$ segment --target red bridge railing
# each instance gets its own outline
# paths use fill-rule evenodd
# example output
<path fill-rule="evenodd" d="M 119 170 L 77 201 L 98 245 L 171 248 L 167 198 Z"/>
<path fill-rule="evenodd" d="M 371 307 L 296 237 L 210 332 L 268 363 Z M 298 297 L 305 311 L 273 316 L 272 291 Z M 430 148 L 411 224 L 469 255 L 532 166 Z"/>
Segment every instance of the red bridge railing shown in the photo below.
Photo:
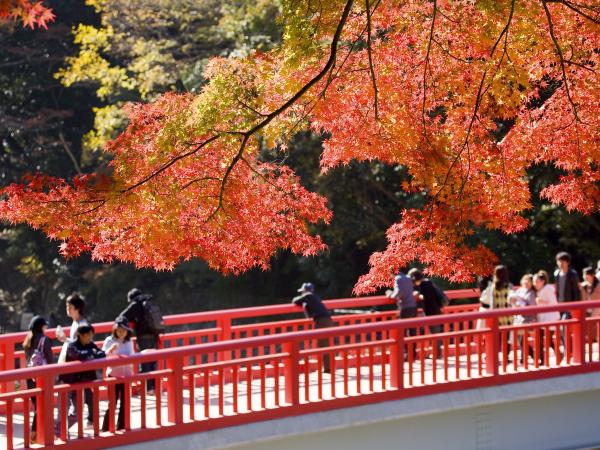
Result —
<path fill-rule="evenodd" d="M 311 321 L 304 318 L 282 320 L 283 316 L 300 315 L 301 309 L 291 304 L 274 305 L 200 312 L 165 316 L 166 333 L 160 336 L 160 346 L 164 348 L 176 346 L 213 342 L 259 336 L 310 329 Z M 0 335 L 0 370 L 4 371 L 26 367 L 25 355 L 21 348 L 26 332 L 18 332 Z M 331 311 L 340 310 L 366 308 L 388 305 L 395 305 L 394 301 L 384 296 L 364 297 L 330 300 L 324 302 Z M 366 311 L 358 313 L 342 314 L 334 316 L 335 323 L 342 325 L 365 323 L 382 320 L 390 320 L 396 317 L 395 311 L 385 311 L 373 313 Z M 476 299 L 479 295 L 477 289 L 464 289 L 445 292 L 452 302 L 461 299 Z M 478 310 L 477 304 L 466 304 L 464 305 L 452 305 L 445 308 L 445 313 L 453 313 Z M 113 322 L 94 323 L 96 336 L 110 333 Z M 0 383 L 0 393 L 13 391 L 16 387 L 10 384 Z M 51 339 L 56 339 L 56 329 L 49 329 L 47 334 Z M 223 359 L 225 355 L 210 355 L 211 360 Z M 57 356 L 60 351 L 60 345 L 52 349 Z M 70 330 L 65 329 L 66 335 Z M 276 316 L 279 320 L 272 320 Z M 251 321 L 254 323 L 241 323 Z"/>
<path fill-rule="evenodd" d="M 164 349 L 123 359 L 110 358 L 83 363 L 74 363 L 0 372 L 0 383 L 14 383 L 25 378 L 36 379 L 37 388 L 0 394 L 0 403 L 6 406 L 5 430 L 6 448 L 27 447 L 30 436 L 29 413 L 22 418 L 15 411 L 15 404 L 20 401 L 28 412 L 35 396 L 38 420 L 37 439 L 40 445 L 50 448 L 103 448 L 275 418 L 415 396 L 600 370 L 600 317 L 586 317 L 587 309 L 600 307 L 600 301 L 453 314 L 413 319 L 380 321 L 318 330 L 290 332 Z M 105 378 L 90 383 L 54 385 L 57 375 L 85 370 L 103 370 L 110 366 L 141 363 L 158 360 L 160 370 L 119 379 Z M 100 433 L 101 401 L 115 412 L 113 392 L 117 383 L 125 383 L 125 431 L 116 431 L 113 413 L 108 432 Z M 499 326 L 499 317 L 518 314 L 534 314 L 551 311 L 570 311 L 573 319 L 511 326 Z M 78 425 L 73 437 L 66 428 L 66 399 L 69 392 L 75 392 L 78 405 Z M 92 390 L 95 413 L 92 431 L 84 433 L 82 399 L 85 388 Z M 63 419 L 58 438 L 54 432 L 54 410 L 57 396 L 62 399 L 56 415 Z M 145 390 L 148 378 L 155 379 L 156 389 L 152 396 Z M 431 334 L 426 331 L 433 325 L 444 325 L 445 332 Z M 331 373 L 324 373 L 325 358 L 329 358 Z M 415 337 L 406 334 L 411 328 L 420 331 Z M 485 325 L 480 328 L 464 324 L 476 324 L 481 319 Z M 325 348 L 314 344 L 327 340 Z M 212 355 L 226 355 L 222 360 Z"/>

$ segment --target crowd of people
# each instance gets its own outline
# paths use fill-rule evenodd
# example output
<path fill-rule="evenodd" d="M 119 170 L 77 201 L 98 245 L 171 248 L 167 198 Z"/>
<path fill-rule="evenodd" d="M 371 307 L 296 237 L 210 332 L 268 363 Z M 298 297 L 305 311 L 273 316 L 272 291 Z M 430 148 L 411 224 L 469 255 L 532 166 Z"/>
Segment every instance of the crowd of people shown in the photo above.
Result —
<path fill-rule="evenodd" d="M 483 277 L 478 280 L 480 291 L 480 311 L 537 306 L 551 306 L 566 302 L 574 302 L 582 300 L 600 300 L 600 260 L 596 269 L 587 266 L 582 272 L 583 282 L 580 283 L 577 272 L 571 267 L 571 255 L 566 252 L 559 252 L 556 256 L 556 269 L 552 280 L 546 271 L 540 270 L 533 274 L 523 274 L 518 287 L 511 284 L 507 267 L 503 265 L 495 266 L 492 277 Z M 441 314 L 447 301 L 442 291 L 430 280 L 424 277 L 420 270 L 414 268 L 405 273 L 401 270 L 395 278 L 394 290 L 387 291 L 387 295 L 397 301 L 400 319 L 417 317 L 417 306 L 420 302 L 425 316 L 433 316 Z M 508 314 L 498 317 L 499 326 L 514 325 L 537 322 L 548 323 L 571 318 L 571 313 L 566 311 L 561 314 L 556 310 L 534 314 Z M 555 336 L 545 336 L 545 329 L 540 327 L 539 331 L 538 348 L 529 347 L 529 355 L 533 358 L 536 353 L 541 363 L 544 363 L 544 341 L 549 340 L 550 346 L 560 359 L 558 349 L 555 349 Z M 593 308 L 588 311 L 589 316 L 600 317 L 600 308 Z M 429 327 L 430 334 L 440 333 L 443 328 L 439 325 Z M 407 335 L 416 335 L 416 328 L 408 328 Z M 485 324 L 480 320 L 476 326 L 481 329 Z M 559 341 L 565 340 L 561 335 Z"/>
<path fill-rule="evenodd" d="M 135 351 L 131 338 L 135 333 L 138 351 L 145 352 L 158 348 L 160 333 L 165 330 L 161 312 L 151 296 L 136 288 L 129 291 L 127 297 L 128 305 L 115 319 L 111 333 L 100 348 L 93 342 L 94 328 L 85 318 L 85 301 L 81 295 L 75 293 L 66 298 L 66 313 L 72 320 L 69 336 L 65 334 L 61 327 L 57 327 L 57 339 L 63 343 L 57 362 L 84 361 L 108 357 L 125 357 L 133 355 Z M 478 282 L 480 290 L 480 311 L 495 309 L 541 305 L 555 305 L 562 302 L 572 302 L 582 300 L 600 300 L 600 260 L 596 272 L 591 266 L 583 269 L 581 285 L 578 275 L 571 267 L 571 256 L 564 251 L 556 255 L 557 266 L 552 285 L 548 273 L 543 270 L 522 276 L 518 288 L 511 285 L 507 267 L 503 265 L 496 266 L 492 277 L 482 278 Z M 419 305 L 425 316 L 434 316 L 442 314 L 449 301 L 444 292 L 419 269 L 414 268 L 406 272 L 400 271 L 394 281 L 394 289 L 386 292 L 387 296 L 397 301 L 399 319 L 416 318 Z M 48 324 L 42 316 L 36 316 L 31 319 L 28 333 L 23 343 L 28 367 L 54 363 L 51 340 L 46 334 Z M 303 283 L 291 303 L 304 309 L 305 316 L 313 321 L 313 327 L 317 329 L 335 326 L 330 312 L 316 293 L 313 283 Z M 570 318 L 570 314 L 551 311 L 534 314 L 507 314 L 499 318 L 499 325 L 522 324 L 536 322 L 551 322 Z M 117 414 L 116 430 L 124 429 L 124 409 L 125 383 L 116 383 L 114 390 L 115 410 Z M 60 383 L 77 383 L 93 381 L 97 376 L 95 369 L 61 375 Z M 78 414 L 75 390 L 71 391 L 67 399 L 67 430 L 77 421 Z M 118 378 L 131 376 L 134 371 L 132 364 L 112 365 L 107 371 L 108 376 Z M 84 402 L 87 407 L 87 427 L 93 426 L 95 412 L 91 389 L 84 389 Z M 140 372 L 156 371 L 156 362 L 141 364 Z M 101 430 L 109 430 L 110 417 L 108 409 L 104 415 Z M 330 372 L 329 354 L 323 357 L 323 372 Z M 428 328 L 430 334 L 442 333 L 442 325 L 434 325 Z M 148 379 L 146 387 L 149 394 L 154 393 L 154 379 Z M 33 441 L 35 441 L 36 417 L 35 411 L 31 423 Z M 329 339 L 322 339 L 318 341 L 318 347 L 327 347 L 330 343 Z M 600 316 L 600 307 L 588 312 L 594 316 Z M 416 336 L 416 328 L 407 329 L 408 336 Z M 35 380 L 27 380 L 28 389 L 35 388 Z M 543 348 L 537 348 L 538 356 L 543 361 Z M 56 434 L 61 430 L 61 424 L 57 419 Z M 544 330 L 540 329 L 541 337 L 540 342 L 544 341 Z M 32 397 L 34 412 L 36 398 Z M 530 347 L 530 357 L 535 353 Z M 441 353 L 438 342 L 438 356 Z"/>
<path fill-rule="evenodd" d="M 94 342 L 94 328 L 85 317 L 85 299 L 77 293 L 72 294 L 66 298 L 66 313 L 72 321 L 68 337 L 59 325 L 56 331 L 56 337 L 63 345 L 56 362 L 85 361 L 108 357 L 125 357 L 133 355 L 135 351 L 131 338 L 135 333 L 138 351 L 145 352 L 158 348 L 159 336 L 164 326 L 159 307 L 152 301 L 152 297 L 136 288 L 129 291 L 127 296 L 128 306 L 115 318 L 110 335 L 105 339 L 101 349 Z M 51 340 L 46 334 L 48 323 L 42 316 L 34 316 L 29 325 L 29 330 L 23 343 L 24 350 L 28 367 L 32 367 L 55 363 Z M 117 383 L 114 388 L 115 410 L 117 410 L 116 430 L 125 429 L 125 412 L 124 407 L 125 383 Z M 87 370 L 79 372 L 63 374 L 57 382 L 62 383 L 80 383 L 94 381 L 97 377 L 97 370 Z M 78 415 L 76 395 L 76 391 L 70 391 L 67 400 L 67 430 L 76 423 Z M 83 390 L 83 403 L 87 406 L 86 427 L 92 427 L 95 413 L 92 392 L 89 388 Z M 107 369 L 107 376 L 118 378 L 132 376 L 134 371 L 132 364 L 113 365 Z M 31 427 L 31 441 L 36 442 L 36 397 L 32 397 L 34 411 Z M 140 372 L 148 372 L 156 370 L 156 362 L 141 364 Z M 110 420 L 108 409 L 104 415 L 101 427 L 102 431 L 108 431 Z M 154 380 L 148 380 L 147 385 L 148 393 L 152 395 L 154 388 Z M 56 421 L 55 433 L 59 435 L 62 426 L 59 415 Z M 36 381 L 30 378 L 27 382 L 28 390 L 36 387 Z"/>

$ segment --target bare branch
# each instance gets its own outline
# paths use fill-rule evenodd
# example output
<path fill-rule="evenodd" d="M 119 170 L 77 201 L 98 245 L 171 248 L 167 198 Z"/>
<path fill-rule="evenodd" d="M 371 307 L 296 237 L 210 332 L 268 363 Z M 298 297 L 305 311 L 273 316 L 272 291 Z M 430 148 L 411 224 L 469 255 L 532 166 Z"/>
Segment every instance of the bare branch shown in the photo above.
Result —
<path fill-rule="evenodd" d="M 547 5 L 546 0 L 541 0 L 546 16 L 549 29 L 549 33 L 553 42 L 555 49 L 556 53 L 558 57 L 561 69 L 563 83 L 565 87 L 565 91 L 567 95 L 567 98 L 572 107 L 573 113 L 577 121 L 581 122 L 578 115 L 577 106 L 574 101 L 572 97 L 566 72 L 565 64 L 565 60 L 561 49 L 557 39 L 554 31 L 554 27 L 551 15 Z"/>
<path fill-rule="evenodd" d="M 425 60 L 425 64 L 423 76 L 423 94 L 422 109 L 421 113 L 422 117 L 423 133 L 424 131 L 425 140 L 432 146 L 429 140 L 427 130 L 425 117 L 426 113 L 427 89 L 427 75 L 429 68 L 430 57 L 432 44 L 434 39 L 434 31 L 438 8 L 437 7 L 437 0 L 433 0 L 433 13 L 431 25 L 429 35 Z"/>
<path fill-rule="evenodd" d="M 70 148 L 70 147 L 63 134 L 60 130 L 58 134 L 63 147 L 71 160 L 78 174 L 81 175 L 82 173 L 81 169 L 75 157 Z"/>
<path fill-rule="evenodd" d="M 368 56 L 369 66 L 374 93 L 374 108 L 375 118 L 378 122 L 379 118 L 378 107 L 378 90 L 372 55 L 371 34 L 371 14 L 369 0 L 365 0 L 366 5 L 367 21 L 367 50 Z"/>
<path fill-rule="evenodd" d="M 578 14 L 596 24 L 600 24 L 600 20 L 597 19 L 582 11 L 581 9 L 588 9 L 597 13 L 598 15 L 599 11 L 593 9 L 582 5 L 581 6 L 566 0 L 552 0 L 554 1 L 547 0 L 547 3 L 553 2 L 554 3 L 559 3 L 564 5 Z"/>
<path fill-rule="evenodd" d="M 145 177 L 141 180 L 134 184 L 120 191 L 121 194 L 126 193 L 142 185 L 166 170 L 178 161 L 194 154 L 204 147 L 212 142 L 221 136 L 220 133 L 209 138 L 203 142 L 197 145 L 196 147 L 189 151 L 179 155 L 171 160 L 155 171 Z"/>
<path fill-rule="evenodd" d="M 330 46 L 330 54 L 327 62 L 317 75 L 316 75 L 303 86 L 289 99 L 278 108 L 271 112 L 261 121 L 247 131 L 243 133 L 243 138 L 238 151 L 227 168 L 224 174 L 219 195 L 219 201 L 217 207 L 213 213 L 208 217 L 207 221 L 211 220 L 223 206 L 223 201 L 224 193 L 228 178 L 231 174 L 233 169 L 242 157 L 249 139 L 249 138 L 269 124 L 273 120 L 284 112 L 296 102 L 326 75 L 335 64 L 337 56 L 337 48 L 341 35 L 343 29 L 350 13 L 354 0 L 347 0 L 346 4 L 339 21 Z"/>

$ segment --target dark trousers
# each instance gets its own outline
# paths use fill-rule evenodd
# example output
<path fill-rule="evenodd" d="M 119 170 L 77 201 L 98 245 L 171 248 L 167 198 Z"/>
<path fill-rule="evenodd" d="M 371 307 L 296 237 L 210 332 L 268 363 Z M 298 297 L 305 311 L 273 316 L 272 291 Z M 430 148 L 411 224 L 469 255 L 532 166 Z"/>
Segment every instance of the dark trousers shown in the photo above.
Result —
<path fill-rule="evenodd" d="M 545 344 L 545 330 L 540 328 L 539 352 L 539 356 L 540 364 L 544 364 Z M 553 338 L 555 334 L 550 330 L 548 337 L 550 346 L 554 351 L 557 356 L 559 356 L 559 349 L 555 348 L 555 343 Z M 559 365 L 562 360 L 562 356 L 556 360 Z M 548 357 L 549 361 L 550 364 L 550 357 Z"/>
<path fill-rule="evenodd" d="M 150 349 L 157 349 L 159 340 L 157 335 L 145 335 L 137 337 L 137 344 L 139 351 Z M 140 372 L 143 373 L 151 372 L 157 370 L 157 361 L 150 361 L 152 362 L 142 363 L 140 368 Z M 151 379 L 147 381 L 147 390 L 155 390 L 155 379 Z"/>
<path fill-rule="evenodd" d="M 413 318 L 417 317 L 417 307 L 402 307 L 399 314 L 398 318 L 402 319 L 406 319 Z M 406 331 L 405 336 L 417 336 L 417 328 L 407 328 Z M 417 351 L 416 344 L 412 346 L 412 357 L 416 359 Z M 405 350 L 405 358 L 407 355 L 409 351 Z M 409 348 L 407 344 L 406 349 Z"/>
<path fill-rule="evenodd" d="M 120 383 L 115 385 L 114 397 L 115 407 L 115 411 L 117 408 L 117 403 L 119 403 L 118 416 L 116 427 L 117 431 L 125 428 L 125 407 L 124 403 L 125 389 L 125 383 Z M 109 430 L 109 421 L 110 407 L 105 413 L 101 430 L 105 432 Z"/>
<path fill-rule="evenodd" d="M 93 422 L 94 413 L 93 398 L 92 390 L 88 388 L 89 389 L 84 389 L 84 403 L 87 407 L 88 412 L 87 419 L 88 422 Z M 76 391 L 70 391 L 69 394 L 69 405 L 70 403 L 69 412 L 69 416 L 77 416 L 77 408 Z M 72 419 L 69 422 L 69 426 L 71 425 Z"/>
<path fill-rule="evenodd" d="M 404 319 L 413 318 L 417 317 L 417 308 L 415 307 L 402 307 L 399 316 L 400 319 Z M 416 328 L 408 328 L 407 331 L 407 336 L 416 336 L 417 332 Z"/>
<path fill-rule="evenodd" d="M 539 343 L 537 352 L 539 356 L 539 363 L 543 365 L 545 361 L 544 362 L 545 346 L 545 330 L 541 328 L 539 330 Z M 549 334 L 550 343 L 549 347 L 553 349 L 558 356 L 558 350 L 555 346 L 555 343 L 553 337 L 555 333 L 551 332 Z M 533 344 L 528 346 L 528 354 L 535 362 L 535 344 Z M 520 334 L 519 339 L 519 345 L 523 350 L 524 346 L 524 336 Z M 526 357 L 522 350 L 521 357 L 521 362 L 523 362 Z M 559 364 L 562 358 L 559 358 L 558 362 Z"/>
<path fill-rule="evenodd" d="M 32 403 L 34 412 L 33 414 L 33 418 L 31 422 L 31 430 L 32 432 L 36 432 L 37 417 L 37 398 L 38 397 L 34 396 L 30 398 Z M 27 387 L 27 389 L 34 389 L 36 388 L 36 384 L 35 380 L 31 379 L 27 379 L 26 381 Z M 28 413 L 28 410 L 27 412 L 24 413 Z"/>
<path fill-rule="evenodd" d="M 443 332 L 443 326 L 444 325 L 441 324 L 437 325 L 433 325 L 429 326 L 429 332 L 431 335 L 435 334 L 439 334 Z M 437 350 L 437 358 L 442 358 L 442 343 L 441 339 L 437 339 L 436 338 L 435 343 Z"/>
<path fill-rule="evenodd" d="M 313 320 L 315 329 L 326 328 L 335 326 L 335 322 L 329 317 L 315 317 Z M 330 355 L 327 353 L 323 355 L 323 371 L 329 373 L 331 372 L 330 359 Z M 322 339 L 317 339 L 317 346 L 320 348 L 325 348 L 329 346 L 330 338 L 326 338 Z"/>

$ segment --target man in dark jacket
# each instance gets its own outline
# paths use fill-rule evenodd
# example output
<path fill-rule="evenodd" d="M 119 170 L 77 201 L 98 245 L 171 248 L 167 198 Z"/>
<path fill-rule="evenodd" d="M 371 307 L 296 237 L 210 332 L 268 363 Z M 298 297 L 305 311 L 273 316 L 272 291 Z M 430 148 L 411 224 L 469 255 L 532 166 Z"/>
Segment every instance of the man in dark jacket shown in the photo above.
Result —
<path fill-rule="evenodd" d="M 554 274 L 555 278 L 557 299 L 559 303 L 577 301 L 581 300 L 581 294 L 577 272 L 570 267 L 571 261 L 571 257 L 569 253 L 565 252 L 559 252 L 556 256 L 556 261 L 558 268 Z M 571 313 L 567 311 L 562 313 L 562 319 L 571 319 Z"/>
<path fill-rule="evenodd" d="M 302 294 L 293 298 L 292 303 L 298 306 L 303 307 L 305 316 L 312 319 L 315 329 L 324 328 L 335 326 L 335 324 L 331 318 L 331 314 L 321 300 L 319 296 L 314 293 L 315 288 L 311 282 L 301 284 L 303 285 L 297 290 Z M 323 356 L 323 366 L 324 372 L 330 373 L 330 359 L 328 353 Z M 318 339 L 317 345 L 321 348 L 330 346 L 330 338 Z"/>
<path fill-rule="evenodd" d="M 121 312 L 119 317 L 125 317 L 128 322 L 134 322 L 134 328 L 136 336 L 138 350 L 141 352 L 145 350 L 158 348 L 159 340 L 159 334 L 154 330 L 149 329 L 144 302 L 152 299 L 152 295 L 144 294 L 139 288 L 134 288 L 129 291 L 127 297 L 129 303 L 126 309 Z M 145 373 L 157 370 L 157 364 L 155 360 L 147 363 L 141 363 L 140 372 Z M 150 379 L 147 383 L 147 388 L 150 394 L 153 392 L 155 387 L 154 380 Z"/>

